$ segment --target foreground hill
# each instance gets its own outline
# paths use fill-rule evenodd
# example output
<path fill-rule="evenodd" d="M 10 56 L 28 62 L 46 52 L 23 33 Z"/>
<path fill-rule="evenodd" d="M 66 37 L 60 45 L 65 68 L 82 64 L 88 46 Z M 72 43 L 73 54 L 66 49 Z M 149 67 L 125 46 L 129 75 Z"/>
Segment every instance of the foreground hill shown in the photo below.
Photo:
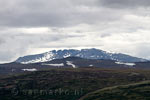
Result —
<path fill-rule="evenodd" d="M 127 85 L 123 85 L 119 86 L 110 87 L 98 90 L 94 92 L 88 94 L 80 99 L 78 100 L 150 100 L 150 81 L 145 81 L 141 82 Z"/>
<path fill-rule="evenodd" d="M 31 72 L 26 72 L 23 74 L 19 75 L 15 75 L 7 77 L 0 76 L 0 100 L 77 100 L 87 94 L 94 91 L 108 87 L 110 87 L 120 85 L 124 85 L 143 81 L 148 80 L 150 80 L 150 70 L 146 70 L 128 69 L 113 69 L 93 68 L 75 68 L 77 69 L 69 68 L 65 68 L 57 69 L 59 68 L 55 69 L 49 69 L 41 71 Z M 140 91 L 147 91 L 145 90 L 150 88 L 144 87 L 144 89 L 143 89 L 139 87 Z M 149 96 L 149 92 L 145 94 L 145 95 Z M 135 93 L 135 97 L 138 97 L 137 93 L 136 95 Z M 114 99 L 117 100 L 124 100 L 122 99 Z M 92 100 L 90 99 L 84 99 L 87 100 Z M 112 100 L 110 99 L 104 99 L 107 100 Z M 145 99 L 140 99 L 143 100 Z"/>
<path fill-rule="evenodd" d="M 121 62 L 140 62 L 147 61 L 147 60 L 140 58 L 130 56 L 125 54 L 117 53 L 110 53 L 102 50 L 96 49 L 92 48 L 94 49 L 85 49 L 77 50 L 73 49 L 63 50 L 54 50 L 44 53 L 35 55 L 31 55 L 18 58 L 18 59 L 14 62 L 27 64 L 32 63 L 36 63 L 50 61 L 56 59 L 60 59 L 68 57 L 78 57 L 88 59 L 100 59 L 111 60 L 115 60 Z"/>

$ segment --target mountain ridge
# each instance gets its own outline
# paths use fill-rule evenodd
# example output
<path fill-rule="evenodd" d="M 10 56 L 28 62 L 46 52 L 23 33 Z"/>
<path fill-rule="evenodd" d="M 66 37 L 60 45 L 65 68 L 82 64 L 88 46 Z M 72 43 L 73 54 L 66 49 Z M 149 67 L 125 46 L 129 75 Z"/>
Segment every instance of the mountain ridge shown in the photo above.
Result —
<path fill-rule="evenodd" d="M 121 62 L 142 62 L 147 61 L 146 59 L 135 57 L 128 55 L 120 53 L 112 53 L 98 49 L 92 48 L 90 49 L 83 49 L 79 50 L 73 49 L 55 50 L 54 50 L 47 52 L 39 54 L 33 55 L 28 55 L 23 57 L 19 57 L 15 62 L 26 64 L 33 63 L 43 62 L 50 61 L 56 59 L 60 59 L 68 57 L 78 57 L 88 59 L 98 59 L 115 60 Z"/>

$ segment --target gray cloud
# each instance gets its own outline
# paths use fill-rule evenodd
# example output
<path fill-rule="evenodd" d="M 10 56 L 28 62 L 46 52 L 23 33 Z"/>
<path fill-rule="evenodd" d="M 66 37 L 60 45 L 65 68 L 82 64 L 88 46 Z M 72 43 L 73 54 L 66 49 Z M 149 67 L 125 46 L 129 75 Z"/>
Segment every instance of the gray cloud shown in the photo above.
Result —
<path fill-rule="evenodd" d="M 146 0 L 100 0 L 100 4 L 104 6 L 115 8 L 130 8 L 143 7 L 150 7 L 150 1 Z"/>
<path fill-rule="evenodd" d="M 1 46 L 4 42 L 5 43 L 4 39 L 0 38 L 0 44 Z"/>
<path fill-rule="evenodd" d="M 77 25 L 83 23 L 93 24 L 97 22 L 98 21 L 104 22 L 105 21 L 111 21 L 115 19 L 118 19 L 120 15 L 118 14 L 114 15 L 114 13 L 109 9 L 105 9 L 97 6 L 97 0 L 82 0 L 84 1 L 76 0 L 77 1 L 69 0 L 24 0 L 15 0 L 12 2 L 5 0 L 6 1 L 1 1 L 0 7 L 1 5 L 2 9 L 0 11 L 0 26 L 17 27 L 43 27 L 47 26 L 46 27 L 52 26 L 50 27 L 61 27 L 72 26 Z M 110 16 L 108 16 L 108 12 Z"/>
<path fill-rule="evenodd" d="M 134 13 L 133 9 L 126 10 L 114 9 L 110 9 L 106 7 L 122 8 L 126 8 L 135 7 L 133 8 L 143 7 L 147 8 L 150 4 L 150 2 L 146 0 L 138 0 L 140 1 L 134 0 L 81 0 L 53 0 L 15 0 L 11 1 L 7 0 L 4 1 L 0 0 L 0 4 L 1 8 L 0 13 L 0 26 L 17 27 L 68 27 L 76 25 L 83 23 L 92 24 L 94 24 L 98 22 L 103 23 L 119 20 L 123 15 L 131 12 L 132 10 Z"/>
<path fill-rule="evenodd" d="M 17 32 L 15 33 L 10 33 L 12 34 L 6 33 L 0 34 L 1 39 L 0 40 L 0 60 L 1 62 L 6 61 L 12 61 L 16 59 L 21 55 L 24 55 L 28 53 L 29 52 L 27 52 L 29 48 L 40 48 L 44 45 L 48 43 L 52 43 L 52 44 L 57 42 L 61 42 L 65 39 L 72 38 L 80 37 L 79 38 L 83 37 L 83 35 L 75 35 L 67 34 L 69 35 L 65 34 L 39 34 L 33 33 L 35 34 L 18 33 Z M 52 48 L 50 44 L 49 47 L 50 48 Z M 5 40 L 7 41 L 2 41 Z"/>
<path fill-rule="evenodd" d="M 12 0 L 0 0 L 0 7 L 1 5 L 0 14 L 0 61 L 14 61 L 17 57 L 33 53 L 38 53 L 43 52 L 38 49 L 45 49 L 45 51 L 49 48 L 73 48 L 92 47 L 96 47 L 101 49 L 119 52 L 125 53 L 136 56 L 149 58 L 150 55 L 145 51 L 150 49 L 149 45 L 144 45 L 145 43 L 149 43 L 150 34 L 149 36 L 150 28 L 150 16 L 149 9 L 150 1 L 146 0 L 84 0 Z"/>

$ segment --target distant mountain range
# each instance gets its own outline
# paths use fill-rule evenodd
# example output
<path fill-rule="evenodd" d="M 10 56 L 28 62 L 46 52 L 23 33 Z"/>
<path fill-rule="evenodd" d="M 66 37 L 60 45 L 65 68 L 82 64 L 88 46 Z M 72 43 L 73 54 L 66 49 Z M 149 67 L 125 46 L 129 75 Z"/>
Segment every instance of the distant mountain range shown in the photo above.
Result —
<path fill-rule="evenodd" d="M 45 62 L 50 61 L 56 59 L 62 59 L 68 57 L 78 57 L 86 59 L 99 59 L 110 60 L 114 60 L 120 62 L 129 62 L 127 63 L 136 62 L 143 62 L 148 60 L 140 58 L 139 58 L 124 54 L 120 53 L 112 53 L 97 49 L 94 48 L 90 49 L 85 49 L 77 50 L 73 49 L 57 50 L 58 51 L 54 50 L 44 53 L 35 55 L 30 55 L 22 57 L 20 57 L 14 62 L 26 64 L 34 63 Z"/>

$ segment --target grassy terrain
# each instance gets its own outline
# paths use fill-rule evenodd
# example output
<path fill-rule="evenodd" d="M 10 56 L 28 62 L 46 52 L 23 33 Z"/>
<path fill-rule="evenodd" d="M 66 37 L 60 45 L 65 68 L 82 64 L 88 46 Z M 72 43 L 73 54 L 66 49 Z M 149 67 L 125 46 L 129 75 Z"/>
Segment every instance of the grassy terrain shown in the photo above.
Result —
<path fill-rule="evenodd" d="M 21 74 L 22 75 L 15 75 L 7 77 L 0 76 L 0 100 L 77 100 L 83 96 L 91 92 L 108 87 L 123 85 L 139 82 L 147 80 L 150 80 L 150 71 L 148 70 L 127 69 L 112 69 L 92 68 L 79 68 L 75 69 L 71 68 L 62 68 L 58 69 L 49 69 L 41 71 L 34 72 Z M 92 100 L 92 99 L 83 99 L 86 100 Z M 98 99 L 94 99 L 93 100 L 97 100 Z"/>
<path fill-rule="evenodd" d="M 150 81 L 145 81 L 141 82 L 127 85 L 116 86 L 102 89 L 96 91 L 88 94 L 80 99 L 81 100 L 150 100 Z"/>

